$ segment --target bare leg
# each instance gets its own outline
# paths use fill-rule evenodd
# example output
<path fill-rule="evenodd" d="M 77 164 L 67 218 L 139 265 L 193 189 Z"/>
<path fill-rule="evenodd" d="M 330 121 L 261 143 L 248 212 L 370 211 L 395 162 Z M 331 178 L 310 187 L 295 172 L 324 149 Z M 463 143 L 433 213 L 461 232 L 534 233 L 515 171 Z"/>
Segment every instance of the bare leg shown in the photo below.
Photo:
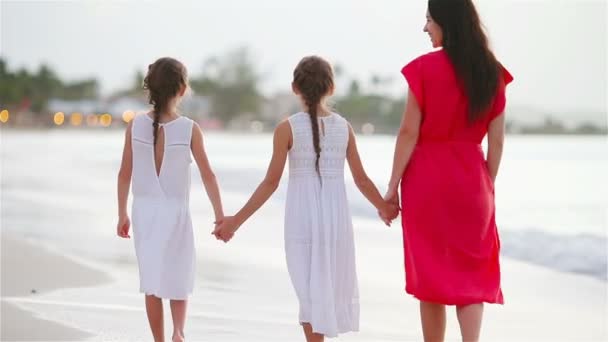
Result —
<path fill-rule="evenodd" d="M 316 333 L 314 333 L 312 328 L 310 324 L 308 323 L 303 323 L 302 325 L 306 337 L 306 341 L 309 342 L 324 342 L 324 335 Z"/>
<path fill-rule="evenodd" d="M 187 306 L 187 300 L 171 300 L 170 303 L 171 310 L 174 330 L 173 329 L 172 342 L 180 342 L 184 341 L 184 329 L 186 316 Z"/>
<path fill-rule="evenodd" d="M 444 340 L 446 325 L 446 316 L 445 305 L 441 304 L 420 301 L 420 311 L 424 340 L 426 342 L 443 342 Z"/>
<path fill-rule="evenodd" d="M 474 304 L 465 306 L 458 306 L 456 310 L 461 332 L 462 340 L 465 342 L 477 342 L 479 339 L 484 305 L 483 307 L 483 303 L 478 304 Z"/>
<path fill-rule="evenodd" d="M 152 295 L 146 295 L 145 298 L 146 311 L 147 313 L 149 323 L 153 336 L 155 342 L 164 342 L 164 333 L 163 310 L 163 304 L 161 299 Z"/>

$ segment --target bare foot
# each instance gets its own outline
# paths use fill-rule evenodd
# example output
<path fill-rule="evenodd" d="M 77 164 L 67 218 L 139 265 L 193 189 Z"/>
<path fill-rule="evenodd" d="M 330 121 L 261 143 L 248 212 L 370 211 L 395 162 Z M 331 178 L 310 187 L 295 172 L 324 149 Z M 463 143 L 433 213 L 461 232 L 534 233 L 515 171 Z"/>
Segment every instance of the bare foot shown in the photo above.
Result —
<path fill-rule="evenodd" d="M 174 333 L 172 338 L 172 342 L 184 342 L 185 340 L 183 334 L 178 333 Z"/>

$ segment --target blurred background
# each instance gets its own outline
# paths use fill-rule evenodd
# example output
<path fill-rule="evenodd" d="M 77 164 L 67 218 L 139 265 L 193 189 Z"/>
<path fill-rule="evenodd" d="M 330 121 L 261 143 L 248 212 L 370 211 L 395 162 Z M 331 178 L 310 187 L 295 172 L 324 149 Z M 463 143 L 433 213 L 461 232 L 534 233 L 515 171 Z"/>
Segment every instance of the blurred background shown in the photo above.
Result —
<path fill-rule="evenodd" d="M 188 67 L 191 90 L 181 104 L 181 112 L 203 126 L 209 158 L 219 180 L 227 214 L 239 209 L 263 177 L 271 152 L 272 131 L 276 123 L 301 109 L 290 89 L 293 68 L 303 56 L 317 53 L 333 63 L 337 86 L 332 106 L 349 120 L 359 135 L 359 148 L 366 170 L 383 192 L 390 174 L 394 141 L 406 101 L 407 87 L 399 69 L 412 59 L 431 50 L 430 38 L 424 32 L 426 1 L 269 0 L 257 1 L 0 1 L 0 6 L 0 221 L 2 232 L 2 340 L 149 340 L 141 295 L 137 293 L 137 271 L 132 243 L 115 238 L 115 185 L 127 122 L 150 108 L 141 85 L 149 64 L 160 57 L 172 56 Z M 497 185 L 497 217 L 502 243 L 504 289 L 507 305 L 489 308 L 484 329 L 486 340 L 607 341 L 607 237 L 608 231 L 607 87 L 607 2 L 603 0 L 476 0 L 476 4 L 497 57 L 516 79 L 508 88 L 506 149 Z M 213 216 L 197 172 L 193 168 L 192 211 L 197 233 L 199 272 L 191 307 L 190 337 L 204 341 L 299 341 L 296 301 L 284 265 L 282 226 L 285 178 L 277 193 L 227 247 L 210 237 Z M 400 224 L 396 221 L 389 230 L 384 229 L 371 205 L 358 193 L 347 171 L 347 184 L 355 225 L 362 311 L 361 333 L 343 338 L 354 341 L 407 341 L 420 339 L 416 303 L 403 293 L 404 282 Z M 447 335 L 457 340 L 459 331 L 452 324 Z"/>

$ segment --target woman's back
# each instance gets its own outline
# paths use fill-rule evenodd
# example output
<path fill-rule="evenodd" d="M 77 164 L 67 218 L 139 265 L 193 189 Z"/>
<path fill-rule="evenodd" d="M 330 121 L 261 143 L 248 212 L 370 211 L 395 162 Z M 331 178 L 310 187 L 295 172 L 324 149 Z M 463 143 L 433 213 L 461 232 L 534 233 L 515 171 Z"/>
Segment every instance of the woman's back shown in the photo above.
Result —
<path fill-rule="evenodd" d="M 503 112 L 505 105 L 505 84 L 513 79 L 505 69 L 488 113 L 476 122 L 470 123 L 468 119 L 468 98 L 446 53 L 442 50 L 421 56 L 404 67 L 402 72 L 406 78 L 420 108 L 421 118 L 418 140 L 402 178 L 401 187 L 402 202 L 405 209 L 402 214 L 406 257 L 407 291 L 426 301 L 447 304 L 467 303 L 472 300 L 481 302 L 502 303 L 504 299 L 500 288 L 499 255 L 499 243 L 495 219 L 494 186 L 484 159 L 481 143 L 488 130 L 489 123 Z"/>
<path fill-rule="evenodd" d="M 420 127 L 419 143 L 438 141 L 458 141 L 479 144 L 487 132 L 489 122 L 504 111 L 505 103 L 505 93 L 504 84 L 499 85 L 498 91 L 488 114 L 477 122 L 470 124 L 467 119 L 468 101 L 466 94 L 445 51 L 439 50 L 419 57 L 404 67 L 402 72 L 408 80 L 410 88 L 415 95 L 422 113 L 422 123 Z M 509 83 L 512 79 L 511 75 L 503 68 L 504 83 Z"/>

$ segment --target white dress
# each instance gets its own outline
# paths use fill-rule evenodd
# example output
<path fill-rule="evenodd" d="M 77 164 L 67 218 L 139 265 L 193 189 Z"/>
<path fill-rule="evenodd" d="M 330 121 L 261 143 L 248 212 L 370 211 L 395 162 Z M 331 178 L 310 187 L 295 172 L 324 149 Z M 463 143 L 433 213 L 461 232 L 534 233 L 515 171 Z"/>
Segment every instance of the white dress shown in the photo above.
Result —
<path fill-rule="evenodd" d="M 153 131 L 153 119 L 147 115 L 143 114 L 135 117 L 132 126 L 132 151 L 133 159 L 132 186 L 133 197 L 132 210 L 132 219 L 135 248 L 139 268 L 140 282 L 140 292 L 161 298 L 181 300 L 186 299 L 193 289 L 195 269 L 195 252 L 193 231 L 189 206 L 191 151 L 191 136 L 193 121 L 184 116 L 159 126 L 159 131 L 164 130 L 165 141 L 164 146 L 164 154 L 159 175 L 157 176 L 154 158 Z"/>
<path fill-rule="evenodd" d="M 346 193 L 344 178 L 344 167 L 349 136 L 348 122 L 337 113 L 319 119 L 321 155 L 320 160 L 320 178 L 315 168 L 316 155 L 313 146 L 311 121 L 308 113 L 298 113 L 288 118 L 292 130 L 293 144 L 289 152 L 289 177 L 285 217 L 285 247 L 288 270 L 300 304 L 299 321 L 303 323 L 310 323 L 314 332 L 323 334 L 328 337 L 335 337 L 340 333 L 359 330 L 359 302 L 353 230 Z"/>

